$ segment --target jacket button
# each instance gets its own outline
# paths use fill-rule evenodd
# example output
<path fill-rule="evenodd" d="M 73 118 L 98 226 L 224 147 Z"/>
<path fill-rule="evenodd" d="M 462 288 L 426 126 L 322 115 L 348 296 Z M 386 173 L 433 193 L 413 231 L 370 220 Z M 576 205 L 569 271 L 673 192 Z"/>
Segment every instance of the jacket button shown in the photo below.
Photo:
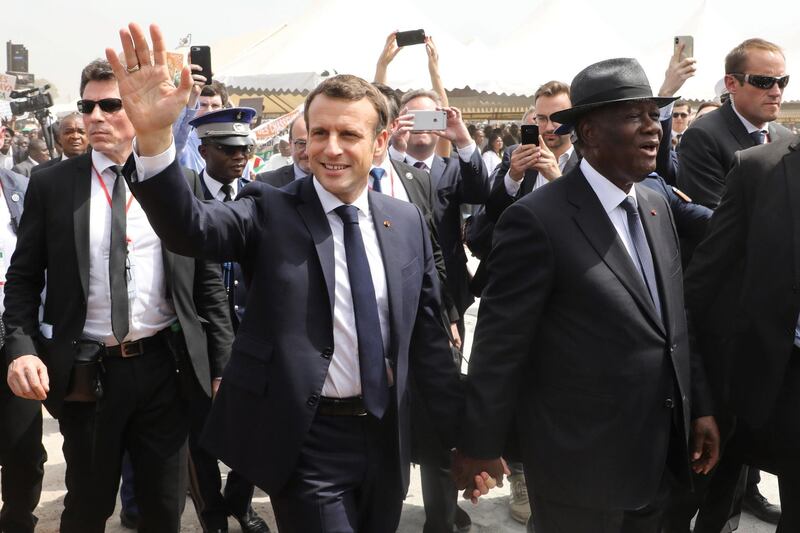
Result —
<path fill-rule="evenodd" d="M 674 407 L 674 402 L 672 398 L 667 398 L 664 403 L 664 405 L 666 408 L 670 408 L 670 409 Z"/>
<path fill-rule="evenodd" d="M 238 286 L 239 282 L 238 280 L 234 280 L 234 286 Z"/>
<path fill-rule="evenodd" d="M 319 395 L 311 395 L 307 400 L 307 404 L 308 406 L 312 406 L 316 405 L 319 399 Z"/>

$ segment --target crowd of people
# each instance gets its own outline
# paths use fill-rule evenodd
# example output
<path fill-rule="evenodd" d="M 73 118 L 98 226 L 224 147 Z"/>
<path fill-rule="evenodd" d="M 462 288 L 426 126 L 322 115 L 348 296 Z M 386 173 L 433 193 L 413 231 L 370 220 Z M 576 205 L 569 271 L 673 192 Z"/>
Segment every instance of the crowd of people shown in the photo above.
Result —
<path fill-rule="evenodd" d="M 758 37 L 735 45 L 725 59 L 724 96 L 697 106 L 676 96 L 698 66 L 677 47 L 656 94 L 636 59 L 609 59 L 584 67 L 569 84 L 555 79 L 535 88 L 534 103 L 517 124 L 468 124 L 447 100 L 434 41 L 425 38 L 432 89 L 401 93 L 386 85 L 388 68 L 400 49 L 394 32 L 388 36 L 372 82 L 350 75 L 331 76 L 308 94 L 303 114 L 292 121 L 263 172 L 256 172 L 255 110 L 230 105 L 225 87 L 186 66 L 177 85 L 169 74 L 161 31 L 132 25 L 120 31 L 122 55 L 110 48 L 81 71 L 79 108 L 53 125 L 58 157 L 52 158 L 43 134 L 4 124 L 0 157 L 0 279 L 3 283 L 3 377 L 0 390 L 1 533 L 34 532 L 46 457 L 42 441 L 42 404 L 57 420 L 64 444 L 66 497 L 60 523 L 62 533 L 103 532 L 121 492 L 123 525 L 144 532 L 179 532 L 187 487 L 204 532 L 225 532 L 231 515 L 246 533 L 271 530 L 251 506 L 255 486 L 268 493 L 279 532 L 396 532 L 413 462 L 420 466 L 426 533 L 469 532 L 470 512 L 457 504 L 459 493 L 475 503 L 508 476 L 511 516 L 538 533 L 718 533 L 735 529 L 742 509 L 776 525 L 778 533 L 800 532 L 800 203 L 798 136 L 777 122 L 788 77 L 782 48 Z M 461 355 L 465 313 L 481 297 L 468 371 Z M 781 506 L 766 500 L 758 490 L 760 469 L 778 476 Z M 443 130 L 415 130 L 415 113 L 440 110 L 447 116 Z M 538 125 L 538 143 L 520 142 L 520 125 Z M 482 261 L 473 276 L 467 268 L 468 250 Z M 223 488 L 219 460 L 231 468 Z"/>

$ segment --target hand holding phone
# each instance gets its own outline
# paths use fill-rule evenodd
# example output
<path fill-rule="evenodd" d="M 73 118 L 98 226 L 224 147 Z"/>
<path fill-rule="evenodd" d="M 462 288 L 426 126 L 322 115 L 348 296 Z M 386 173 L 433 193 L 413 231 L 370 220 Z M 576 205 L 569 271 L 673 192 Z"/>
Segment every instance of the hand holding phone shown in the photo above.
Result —
<path fill-rule="evenodd" d="M 423 29 L 414 30 L 401 32 L 397 32 L 396 37 L 396 42 L 399 47 L 426 43 L 425 42 L 425 32 Z"/>
<path fill-rule="evenodd" d="M 693 46 L 694 44 L 692 36 L 676 36 L 674 39 L 674 50 L 676 54 L 681 45 L 683 45 L 683 49 L 680 54 L 680 61 L 689 57 L 694 57 L 694 53 Z"/>
<path fill-rule="evenodd" d="M 199 65 L 202 69 L 197 73 L 205 77 L 205 85 L 211 84 L 212 80 L 212 76 L 210 46 L 193 46 L 190 48 L 189 59 L 189 64 Z"/>
<path fill-rule="evenodd" d="M 524 145 L 528 145 L 532 144 L 538 146 L 539 144 L 539 130 L 538 125 L 532 124 L 534 125 L 522 125 L 520 129 L 521 133 L 521 139 L 520 144 Z"/>

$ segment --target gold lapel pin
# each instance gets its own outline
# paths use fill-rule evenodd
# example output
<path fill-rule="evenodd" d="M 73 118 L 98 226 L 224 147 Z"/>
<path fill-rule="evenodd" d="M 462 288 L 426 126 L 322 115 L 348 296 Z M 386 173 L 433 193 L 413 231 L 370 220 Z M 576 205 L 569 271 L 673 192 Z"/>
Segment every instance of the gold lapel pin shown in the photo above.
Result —
<path fill-rule="evenodd" d="M 652 216 L 656 216 L 657 214 L 656 210 L 654 209 L 650 211 L 650 213 Z"/>
<path fill-rule="evenodd" d="M 384 220 L 383 223 L 384 227 L 389 228 L 391 227 L 391 222 L 388 220 Z"/>

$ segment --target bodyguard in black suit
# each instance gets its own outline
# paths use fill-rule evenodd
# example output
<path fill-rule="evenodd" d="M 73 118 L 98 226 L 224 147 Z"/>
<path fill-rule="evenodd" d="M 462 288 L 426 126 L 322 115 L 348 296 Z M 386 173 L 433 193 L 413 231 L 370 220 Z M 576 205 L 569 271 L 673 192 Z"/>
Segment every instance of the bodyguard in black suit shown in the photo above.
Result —
<path fill-rule="evenodd" d="M 28 188 L 16 249 L 7 276 L 4 320 L 7 331 L 6 357 L 11 390 L 20 397 L 41 400 L 57 420 L 64 439 L 67 493 L 61 520 L 61 532 L 101 532 L 114 509 L 123 451 L 128 450 L 134 467 L 140 531 L 178 532 L 185 485 L 188 416 L 180 393 L 182 385 L 200 387 L 211 397 L 213 377 L 220 376 L 229 356 L 232 333 L 218 263 L 195 260 L 163 249 L 139 204 L 127 192 L 117 164 L 124 162 L 130 152 L 133 129 L 121 105 L 117 82 L 107 62 L 98 60 L 83 69 L 80 102 L 95 150 L 39 173 Z M 178 174 L 196 196 L 202 194 L 198 180 Z M 43 320 L 39 320 L 40 296 L 47 276 Z"/>
<path fill-rule="evenodd" d="M 14 395 L 8 387 L 6 376 L 7 367 L 4 363 L 0 372 L 0 453 L 0 464 L 2 468 L 2 493 L 3 505 L 0 511 L 0 531 L 32 533 L 37 520 L 33 512 L 40 498 L 46 453 L 42 444 L 42 407 L 39 401 L 20 398 Z M 2 274 L 5 279 L 5 268 L 13 250 L 6 247 L 11 243 L 18 229 L 22 213 L 24 196 L 28 185 L 28 178 L 0 168 L 0 180 L 4 201 L 0 210 L 6 211 L 2 218 L 9 221 L 0 228 L 3 268 Z"/>
<path fill-rule="evenodd" d="M 637 184 L 653 171 L 660 137 L 659 109 L 674 98 L 654 98 L 641 66 L 633 59 L 611 59 L 587 67 L 571 82 L 573 108 L 554 114 L 553 120 L 575 127 L 584 158 L 577 169 L 510 206 L 499 220 L 489 261 L 489 283 L 482 297 L 467 386 L 466 416 L 457 470 L 462 487 L 472 487 L 473 476 L 484 470 L 495 477 L 503 471 L 500 462 L 512 426 L 519 434 L 536 532 L 595 531 L 600 523 L 606 532 L 660 532 L 662 504 L 674 483 L 688 483 L 690 460 L 695 471 L 707 472 L 717 462 L 718 438 L 700 362 L 691 359 L 684 311 L 680 257 L 673 219 L 665 198 Z"/>
<path fill-rule="evenodd" d="M 733 314 L 736 318 L 730 350 L 711 344 L 703 355 L 709 360 L 726 359 L 726 399 L 739 421 L 726 453 L 730 458 L 778 474 L 782 512 L 777 532 L 800 531 L 800 419 L 797 414 L 800 407 L 800 339 L 798 321 L 800 306 L 796 288 L 800 267 L 800 159 L 800 138 L 795 137 L 739 152 L 735 157 L 733 168 L 726 178 L 727 189 L 712 220 L 708 238 L 698 247 L 687 274 L 687 308 L 700 334 L 709 320 L 717 292 L 728 289 L 725 276 L 718 275 L 734 265 L 743 265 L 742 273 L 736 276 L 736 304 Z"/>
<path fill-rule="evenodd" d="M 372 158 L 386 146 L 386 103 L 371 84 L 352 76 L 336 76 L 325 81 L 308 96 L 305 113 L 309 131 L 308 153 L 313 175 L 279 190 L 256 181 L 244 189 L 235 202 L 199 202 L 187 191 L 174 158 L 169 125 L 185 104 L 191 86 L 186 71 L 179 89 L 170 88 L 162 36 L 155 25 L 151 29 L 156 67 L 150 64 L 150 51 L 140 27 L 133 25 L 122 33 L 126 63 L 141 62 L 141 71 L 128 74 L 111 51 L 107 55 L 120 79 L 127 110 L 137 128 L 138 172 L 131 177 L 137 197 L 167 245 L 179 253 L 241 262 L 249 288 L 248 306 L 206 428 L 205 443 L 210 450 L 270 494 L 280 531 L 394 532 L 397 528 L 403 496 L 408 485 L 408 379 L 412 372 L 434 416 L 446 447 L 453 444 L 455 418 L 460 402 L 457 379 L 439 317 L 438 285 L 426 224 L 417 208 L 366 189 Z M 244 414 L 258 418 L 253 424 L 244 424 Z"/>
<path fill-rule="evenodd" d="M 773 122 L 777 119 L 784 87 L 788 81 L 783 53 L 779 47 L 761 39 L 750 39 L 737 46 L 727 55 L 725 63 L 725 85 L 732 98 L 721 107 L 705 115 L 690 126 L 683 135 L 679 149 L 678 185 L 696 202 L 715 209 L 724 193 L 726 176 L 733 165 L 735 153 L 759 144 L 784 140 L 790 135 L 787 129 Z M 733 528 L 738 523 L 739 505 L 764 520 L 777 524 L 780 510 L 765 499 L 758 491 L 759 471 L 751 468 L 744 488 L 739 481 L 742 467 L 723 456 L 720 466 L 714 473 L 707 490 L 698 482 L 696 491 L 702 502 L 695 529 L 699 533 L 717 533 L 728 520 Z M 702 342 L 716 343 L 716 350 L 721 350 L 731 342 L 731 325 L 736 322 L 732 312 L 738 304 L 736 274 L 741 265 L 729 265 L 717 273 L 731 284 L 714 296 L 714 320 L 705 324 Z M 717 399 L 720 426 L 724 442 L 734 425 L 725 397 L 725 365 L 712 371 L 712 387 Z M 679 531 L 687 527 L 697 505 L 686 509 Z M 706 361 L 706 365 L 713 365 L 725 358 Z"/>
<path fill-rule="evenodd" d="M 300 115 L 293 120 L 289 128 L 289 139 L 291 154 L 293 162 L 291 165 L 286 165 L 275 170 L 263 172 L 257 175 L 255 179 L 279 188 L 310 174 L 310 170 L 308 162 L 308 157 L 305 151 L 307 140 L 307 134 L 304 116 Z"/>
<path fill-rule="evenodd" d="M 219 533 L 227 531 L 227 516 L 232 515 L 239 522 L 244 533 L 269 533 L 267 523 L 253 510 L 251 503 L 254 491 L 254 485 L 233 469 L 228 474 L 223 492 L 217 459 L 200 446 L 198 441 L 211 407 L 211 400 L 199 387 L 195 387 L 190 396 L 190 413 L 191 421 L 189 439 L 190 469 L 190 492 L 199 518 L 205 533 Z M 201 143 L 198 148 L 199 153 L 206 165 L 199 175 L 205 199 L 226 202 L 232 201 L 238 193 L 250 181 L 240 177 L 254 148 L 249 126 L 255 115 L 255 110 L 248 108 L 229 108 L 205 114 L 190 121 Z M 238 263 L 228 261 L 222 263 L 222 277 L 228 299 L 231 320 L 235 333 L 245 313 L 247 290 L 241 267 Z"/>

